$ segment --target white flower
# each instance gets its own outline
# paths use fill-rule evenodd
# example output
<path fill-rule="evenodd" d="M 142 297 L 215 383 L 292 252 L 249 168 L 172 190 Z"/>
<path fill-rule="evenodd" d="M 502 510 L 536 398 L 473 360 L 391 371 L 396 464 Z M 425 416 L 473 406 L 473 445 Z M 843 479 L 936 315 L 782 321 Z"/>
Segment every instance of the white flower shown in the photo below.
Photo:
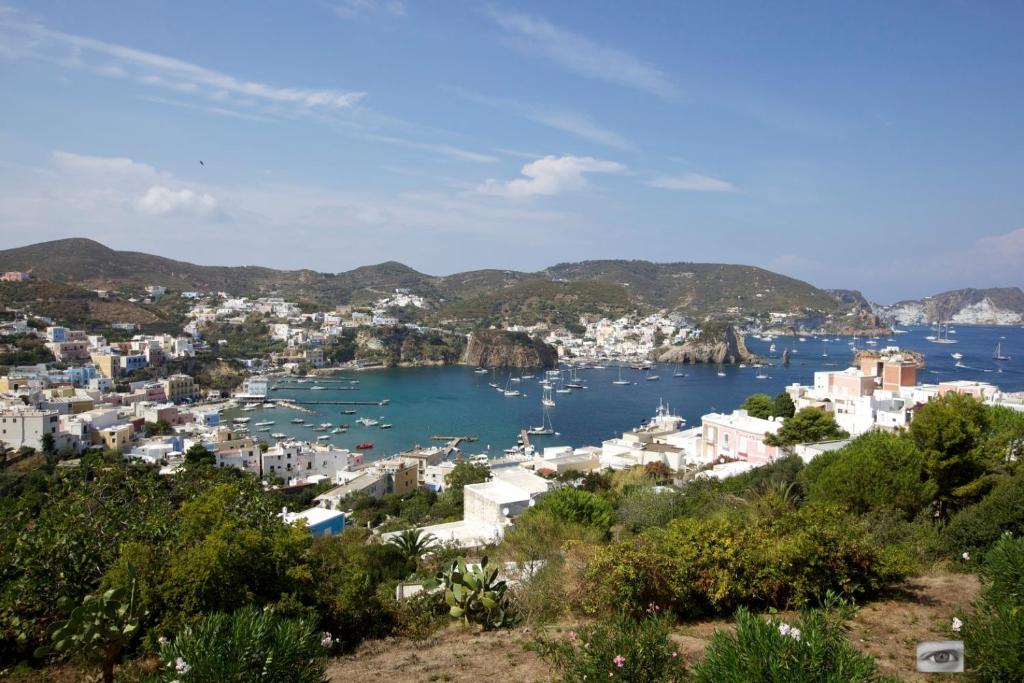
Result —
<path fill-rule="evenodd" d="M 779 626 L 779 631 L 781 635 L 786 636 L 790 634 L 791 627 L 785 623 L 781 623 Z"/>
<path fill-rule="evenodd" d="M 801 632 L 798 628 L 792 627 L 790 631 L 789 635 L 795 640 L 799 642 L 801 638 Z"/>
<path fill-rule="evenodd" d="M 964 623 L 958 618 L 954 617 L 952 621 L 952 631 L 959 633 Z"/>
<path fill-rule="evenodd" d="M 329 632 L 324 632 L 320 643 L 322 647 L 328 648 L 332 646 L 333 642 L 333 638 Z"/>
<path fill-rule="evenodd" d="M 791 626 L 785 623 L 780 623 L 778 629 L 781 635 L 793 638 L 793 639 L 798 641 L 800 640 L 801 632 L 798 628 Z"/>
<path fill-rule="evenodd" d="M 180 674 L 186 674 L 190 671 L 191 667 L 187 663 L 182 657 L 178 657 L 175 661 L 175 671 Z"/>
<path fill-rule="evenodd" d="M 161 648 L 165 647 L 168 643 L 169 642 L 167 638 L 163 636 L 162 636 L 158 638 L 158 644 L 159 644 Z"/>
<path fill-rule="evenodd" d="M 968 561 L 970 560 L 970 553 L 966 551 L 962 553 L 962 556 L 963 560 Z"/>

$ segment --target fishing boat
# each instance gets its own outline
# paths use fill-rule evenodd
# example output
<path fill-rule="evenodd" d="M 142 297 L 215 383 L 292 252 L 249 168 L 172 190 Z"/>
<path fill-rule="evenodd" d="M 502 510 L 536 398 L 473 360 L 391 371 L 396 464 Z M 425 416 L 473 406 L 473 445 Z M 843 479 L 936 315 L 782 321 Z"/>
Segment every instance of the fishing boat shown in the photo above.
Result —
<path fill-rule="evenodd" d="M 997 343 L 997 346 L 992 358 L 997 361 L 1009 361 L 1010 359 L 1009 355 L 1004 355 L 1001 350 L 1001 341 Z"/>
<path fill-rule="evenodd" d="M 628 380 L 623 380 L 622 375 L 622 367 L 621 365 L 617 366 L 619 371 L 617 380 L 613 380 L 613 385 L 628 385 L 632 382 Z"/>
<path fill-rule="evenodd" d="M 375 446 L 372 442 L 366 442 L 357 444 L 356 448 L 359 450 L 366 450 L 371 449 Z"/>

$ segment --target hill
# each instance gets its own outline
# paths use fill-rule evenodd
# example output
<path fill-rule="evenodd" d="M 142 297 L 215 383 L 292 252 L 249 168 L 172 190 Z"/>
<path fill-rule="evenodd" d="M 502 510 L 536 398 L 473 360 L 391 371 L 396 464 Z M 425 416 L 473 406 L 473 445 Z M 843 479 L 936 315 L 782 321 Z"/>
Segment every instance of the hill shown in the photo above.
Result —
<path fill-rule="evenodd" d="M 255 266 L 204 266 L 137 252 L 113 250 L 93 240 L 71 238 L 0 251 L 0 269 L 28 271 L 39 280 L 90 289 L 136 290 L 146 285 L 161 285 L 176 291 L 222 291 L 241 296 L 281 296 L 298 302 L 322 305 L 367 304 L 403 288 L 425 298 L 433 311 L 416 315 L 436 320 L 455 319 L 470 322 L 495 322 L 575 324 L 581 314 L 617 316 L 632 312 L 675 311 L 692 317 L 739 320 L 749 317 L 766 318 L 769 313 L 789 313 L 791 323 L 817 326 L 854 309 L 867 309 L 857 297 L 840 297 L 802 281 L 755 267 L 729 264 L 663 263 L 629 260 L 601 260 L 559 264 L 536 273 L 499 270 L 477 270 L 445 276 L 431 276 L 394 261 L 331 274 L 306 269 L 289 271 Z"/>
<path fill-rule="evenodd" d="M 1018 287 L 979 289 L 969 288 L 948 291 L 918 300 L 908 300 L 885 306 L 877 306 L 876 310 L 883 319 L 903 325 L 930 324 L 944 322 L 951 322 L 960 324 L 1015 325 L 1024 323 L 1024 292 Z"/>

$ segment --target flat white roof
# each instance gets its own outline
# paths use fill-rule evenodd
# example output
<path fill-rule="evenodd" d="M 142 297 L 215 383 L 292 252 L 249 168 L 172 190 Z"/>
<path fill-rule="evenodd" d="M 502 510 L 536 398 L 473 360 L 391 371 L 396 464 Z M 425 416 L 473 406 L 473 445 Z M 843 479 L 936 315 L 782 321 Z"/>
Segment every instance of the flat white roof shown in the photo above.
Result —
<path fill-rule="evenodd" d="M 319 507 L 312 508 L 298 512 L 290 512 L 283 515 L 285 522 L 290 524 L 298 520 L 304 520 L 308 526 L 310 526 L 332 520 L 344 516 L 342 512 Z"/>

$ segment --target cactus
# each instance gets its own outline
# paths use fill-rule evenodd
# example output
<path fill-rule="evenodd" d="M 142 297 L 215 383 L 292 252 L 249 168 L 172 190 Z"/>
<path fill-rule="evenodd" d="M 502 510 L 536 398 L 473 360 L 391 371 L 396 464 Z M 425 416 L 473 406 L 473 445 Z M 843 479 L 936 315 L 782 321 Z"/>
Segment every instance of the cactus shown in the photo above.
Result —
<path fill-rule="evenodd" d="M 490 563 L 485 555 L 478 567 L 467 567 L 464 558 L 453 560 L 450 566 L 438 575 L 438 580 L 445 590 L 445 600 L 449 607 L 449 613 L 452 617 L 461 619 L 466 623 L 480 624 L 486 629 L 500 628 L 510 623 L 510 618 L 506 596 L 507 586 L 505 580 L 497 580 L 498 568 Z"/>

